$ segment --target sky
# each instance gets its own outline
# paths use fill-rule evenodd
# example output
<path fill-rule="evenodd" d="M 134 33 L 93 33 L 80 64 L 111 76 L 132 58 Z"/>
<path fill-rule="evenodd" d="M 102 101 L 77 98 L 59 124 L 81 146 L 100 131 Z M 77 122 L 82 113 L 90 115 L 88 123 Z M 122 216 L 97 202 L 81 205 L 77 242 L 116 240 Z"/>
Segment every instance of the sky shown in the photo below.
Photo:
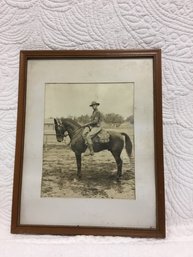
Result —
<path fill-rule="evenodd" d="M 45 118 L 54 117 L 58 117 L 78 116 L 87 114 L 91 116 L 92 110 L 89 106 L 92 101 L 96 101 L 100 103 L 99 109 L 103 114 L 110 113 L 114 113 L 122 115 L 125 118 L 133 114 L 134 83 L 113 83 L 73 84 L 45 84 Z"/>

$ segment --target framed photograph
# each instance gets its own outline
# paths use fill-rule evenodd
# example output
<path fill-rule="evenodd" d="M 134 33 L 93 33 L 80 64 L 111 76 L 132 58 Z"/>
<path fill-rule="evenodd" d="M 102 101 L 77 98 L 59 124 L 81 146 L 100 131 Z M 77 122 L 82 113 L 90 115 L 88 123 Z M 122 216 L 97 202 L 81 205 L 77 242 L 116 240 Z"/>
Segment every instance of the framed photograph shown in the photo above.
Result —
<path fill-rule="evenodd" d="M 94 50 L 89 51 L 21 51 L 20 59 L 17 129 L 11 233 L 85 235 L 148 237 L 165 238 L 164 175 L 163 166 L 162 111 L 161 70 L 161 50 Z"/>

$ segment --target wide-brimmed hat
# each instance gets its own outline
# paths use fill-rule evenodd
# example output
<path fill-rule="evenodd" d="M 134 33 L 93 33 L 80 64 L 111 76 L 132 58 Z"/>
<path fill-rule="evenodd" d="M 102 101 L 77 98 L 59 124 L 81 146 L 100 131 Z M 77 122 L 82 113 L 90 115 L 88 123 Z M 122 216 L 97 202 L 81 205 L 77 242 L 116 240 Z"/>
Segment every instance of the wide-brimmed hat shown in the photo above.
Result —
<path fill-rule="evenodd" d="M 92 104 L 91 102 L 90 106 L 97 105 L 97 106 L 101 104 L 96 102 L 97 101 L 92 101 Z"/>

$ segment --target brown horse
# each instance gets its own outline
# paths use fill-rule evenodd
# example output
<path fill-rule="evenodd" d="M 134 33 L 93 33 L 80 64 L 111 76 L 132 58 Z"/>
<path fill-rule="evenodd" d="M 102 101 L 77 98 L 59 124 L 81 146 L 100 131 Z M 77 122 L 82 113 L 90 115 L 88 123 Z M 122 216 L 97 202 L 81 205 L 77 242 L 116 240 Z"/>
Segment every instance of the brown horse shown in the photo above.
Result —
<path fill-rule="evenodd" d="M 71 119 L 66 119 L 63 118 L 59 119 L 54 119 L 55 128 L 56 136 L 58 142 L 62 142 L 65 136 L 69 135 L 71 142 L 71 147 L 72 151 L 74 151 L 76 157 L 77 167 L 77 174 L 78 178 L 81 178 L 81 154 L 84 153 L 87 147 L 84 140 L 82 136 L 83 129 L 80 124 L 79 124 L 75 121 Z M 125 138 L 125 147 L 127 154 L 129 158 L 131 157 L 132 147 L 132 143 L 129 136 L 125 133 L 120 133 L 112 131 L 108 131 L 109 135 L 110 133 L 110 138 L 109 142 L 105 143 L 95 142 L 93 139 L 93 146 L 94 152 L 99 152 L 103 150 L 109 150 L 112 154 L 116 162 L 117 166 L 117 180 L 119 181 L 122 174 L 122 160 L 120 156 L 124 146 L 124 136 Z"/>

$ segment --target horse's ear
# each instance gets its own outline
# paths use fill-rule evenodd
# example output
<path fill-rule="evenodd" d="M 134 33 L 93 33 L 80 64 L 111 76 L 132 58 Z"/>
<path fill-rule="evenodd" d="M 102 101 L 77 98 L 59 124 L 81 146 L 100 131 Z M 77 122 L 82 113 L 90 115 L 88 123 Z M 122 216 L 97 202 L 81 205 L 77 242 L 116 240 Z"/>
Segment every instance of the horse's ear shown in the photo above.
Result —
<path fill-rule="evenodd" d="M 57 121 L 54 117 L 54 122 L 56 126 L 57 124 L 58 126 Z"/>
<path fill-rule="evenodd" d="M 57 119 L 57 121 L 58 125 L 62 125 L 61 119 Z"/>

